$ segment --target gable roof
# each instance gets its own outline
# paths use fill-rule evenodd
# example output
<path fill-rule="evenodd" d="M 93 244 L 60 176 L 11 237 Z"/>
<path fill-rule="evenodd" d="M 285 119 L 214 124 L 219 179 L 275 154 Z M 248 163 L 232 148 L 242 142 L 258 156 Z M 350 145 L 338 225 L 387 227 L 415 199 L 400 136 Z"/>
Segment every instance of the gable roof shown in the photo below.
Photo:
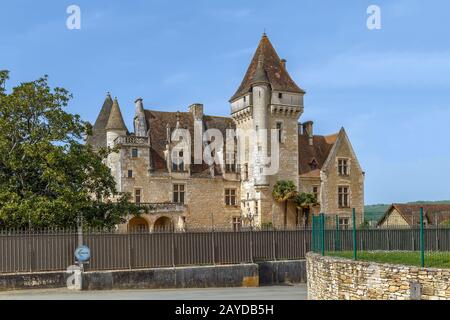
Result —
<path fill-rule="evenodd" d="M 424 213 L 424 220 L 430 225 L 438 225 L 445 221 L 450 220 L 450 204 L 397 204 L 393 203 L 388 209 L 381 219 L 379 220 L 378 225 L 382 225 L 386 219 L 387 219 L 394 209 L 396 209 L 405 221 L 411 226 L 420 225 L 420 208 L 423 207 Z"/>
<path fill-rule="evenodd" d="M 284 66 L 266 34 L 264 33 L 256 50 L 244 77 L 239 87 L 235 93 L 230 99 L 230 102 L 249 92 L 255 80 L 260 80 L 266 78 L 273 90 L 290 92 L 295 93 L 305 93 L 305 91 L 299 87 L 292 79 Z M 258 60 L 262 59 L 262 66 L 265 72 L 261 70 L 258 71 Z"/>
<path fill-rule="evenodd" d="M 299 134 L 298 139 L 299 174 L 302 177 L 320 177 L 320 171 L 329 156 L 331 150 L 337 138 L 337 134 L 327 136 L 315 135 L 313 137 L 313 145 L 309 145 L 308 136 L 305 134 Z M 317 168 L 312 167 L 311 163 L 315 160 L 317 164 Z"/>
<path fill-rule="evenodd" d="M 339 150 L 339 149 L 343 143 L 346 143 L 348 146 L 351 154 L 354 160 L 356 165 L 363 174 L 364 174 L 364 172 L 361 167 L 353 148 L 352 145 L 344 128 L 342 127 L 335 137 L 331 138 L 336 140 L 335 141 L 331 150 L 330 151 L 329 155 L 324 164 L 323 167 L 324 170 L 330 165 L 332 160 L 336 155 Z"/>
<path fill-rule="evenodd" d="M 95 148 L 102 147 L 106 147 L 106 132 L 105 128 L 108 121 L 112 106 L 113 100 L 108 92 L 103 104 L 98 116 L 92 129 L 92 135 L 88 136 L 86 140 L 86 143 L 91 145 Z"/>

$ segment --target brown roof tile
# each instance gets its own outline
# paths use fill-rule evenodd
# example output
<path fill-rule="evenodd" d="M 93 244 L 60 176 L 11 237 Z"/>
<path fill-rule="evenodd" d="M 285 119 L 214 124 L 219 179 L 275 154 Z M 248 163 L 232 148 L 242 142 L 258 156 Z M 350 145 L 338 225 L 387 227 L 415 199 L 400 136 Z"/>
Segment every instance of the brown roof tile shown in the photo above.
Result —
<path fill-rule="evenodd" d="M 150 110 L 145 110 L 145 113 L 148 125 L 150 129 L 150 138 L 152 149 L 152 160 L 154 169 L 158 171 L 167 171 L 166 160 L 165 162 L 164 151 L 166 150 L 167 136 L 167 124 L 171 131 L 176 127 L 177 117 L 177 112 L 166 112 Z M 193 142 L 194 136 L 194 121 L 192 113 L 188 112 L 178 112 L 179 122 L 179 127 L 182 128 L 188 129 L 190 133 L 192 141 L 192 151 L 191 172 L 193 176 L 209 176 L 209 167 L 206 163 L 198 164 L 194 164 L 193 155 L 193 150 L 194 146 Z M 214 128 L 220 130 L 224 136 L 227 128 L 234 127 L 232 118 L 205 115 L 203 118 L 203 122 L 204 130 Z M 220 166 L 215 166 L 215 174 L 220 174 Z"/>
<path fill-rule="evenodd" d="M 283 65 L 279 57 L 271 43 L 268 37 L 264 34 L 253 57 L 245 75 L 239 87 L 235 93 L 231 98 L 230 101 L 234 100 L 250 91 L 252 84 L 255 79 L 255 75 L 258 68 L 258 61 L 261 57 L 265 74 L 262 74 L 260 70 L 258 78 L 262 75 L 266 76 L 273 90 L 283 91 L 297 93 L 305 93 L 292 79 L 286 69 Z"/>
<path fill-rule="evenodd" d="M 393 209 L 395 208 L 410 226 L 420 224 L 420 208 L 423 207 L 424 211 L 424 219 L 428 225 L 438 225 L 445 221 L 448 221 L 450 218 L 450 204 L 392 204 L 379 222 L 379 225 L 381 225 Z"/>
<path fill-rule="evenodd" d="M 337 134 L 326 136 L 315 135 L 313 138 L 313 146 L 309 145 L 307 136 L 303 134 L 299 134 L 298 140 L 299 160 L 299 172 L 300 176 L 305 177 L 320 177 L 320 170 L 326 161 L 333 146 L 336 141 Z M 317 166 L 314 165 L 316 162 Z"/>

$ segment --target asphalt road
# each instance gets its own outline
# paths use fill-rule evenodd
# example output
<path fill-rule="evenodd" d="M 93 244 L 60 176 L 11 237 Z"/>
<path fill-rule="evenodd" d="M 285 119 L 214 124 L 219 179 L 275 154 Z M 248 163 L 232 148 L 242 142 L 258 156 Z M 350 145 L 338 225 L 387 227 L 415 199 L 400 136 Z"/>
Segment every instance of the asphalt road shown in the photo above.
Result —
<path fill-rule="evenodd" d="M 0 300 L 100 300 L 307 300 L 307 292 L 306 283 L 292 286 L 279 286 L 248 288 L 218 288 L 196 289 L 178 289 L 144 290 L 122 290 L 88 291 L 74 291 L 66 289 L 34 290 L 6 291 L 0 293 Z"/>

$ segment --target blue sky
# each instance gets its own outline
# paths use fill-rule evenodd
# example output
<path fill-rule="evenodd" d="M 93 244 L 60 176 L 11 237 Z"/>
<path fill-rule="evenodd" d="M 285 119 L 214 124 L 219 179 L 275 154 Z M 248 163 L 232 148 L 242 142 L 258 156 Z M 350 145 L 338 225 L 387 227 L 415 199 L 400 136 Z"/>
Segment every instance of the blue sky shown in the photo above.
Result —
<path fill-rule="evenodd" d="M 208 114 L 229 115 L 228 100 L 239 84 L 264 29 L 281 57 L 286 58 L 288 70 L 297 83 L 306 90 L 304 120 L 314 120 L 316 134 L 336 133 L 342 125 L 346 128 L 366 175 L 366 204 L 449 199 L 450 165 L 450 51 L 448 14 L 450 2 L 443 0 L 422 1 L 418 0 L 284 1 L 161 1 L 10 1 L 0 0 L 0 69 L 11 70 L 10 85 L 35 79 L 45 74 L 49 74 L 51 84 L 65 87 L 75 95 L 68 111 L 80 114 L 84 119 L 94 122 L 107 90 L 117 97 L 130 130 L 136 96 L 143 96 L 145 108 L 161 110 L 185 110 L 193 102 L 203 103 Z M 372 4 L 380 5 L 382 15 L 382 30 L 369 31 L 366 26 L 366 8 Z M 76 3 L 81 9 L 81 30 L 67 30 L 66 25 L 66 7 Z"/>

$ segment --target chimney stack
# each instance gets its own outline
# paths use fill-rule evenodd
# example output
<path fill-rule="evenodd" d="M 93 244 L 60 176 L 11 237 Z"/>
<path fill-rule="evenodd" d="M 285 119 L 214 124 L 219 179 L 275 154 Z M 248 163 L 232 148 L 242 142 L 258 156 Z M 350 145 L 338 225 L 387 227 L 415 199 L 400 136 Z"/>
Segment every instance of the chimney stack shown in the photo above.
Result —
<path fill-rule="evenodd" d="M 284 69 L 286 69 L 286 64 L 287 60 L 285 59 L 281 59 L 281 63 Z"/>
<path fill-rule="evenodd" d="M 189 112 L 191 112 L 193 116 L 194 120 L 202 120 L 203 118 L 203 104 L 197 103 L 195 103 L 190 106 L 189 107 Z"/>
<path fill-rule="evenodd" d="M 313 146 L 313 121 L 308 121 L 304 123 L 303 124 L 303 134 L 307 136 L 308 137 L 308 141 L 309 145 Z"/>

